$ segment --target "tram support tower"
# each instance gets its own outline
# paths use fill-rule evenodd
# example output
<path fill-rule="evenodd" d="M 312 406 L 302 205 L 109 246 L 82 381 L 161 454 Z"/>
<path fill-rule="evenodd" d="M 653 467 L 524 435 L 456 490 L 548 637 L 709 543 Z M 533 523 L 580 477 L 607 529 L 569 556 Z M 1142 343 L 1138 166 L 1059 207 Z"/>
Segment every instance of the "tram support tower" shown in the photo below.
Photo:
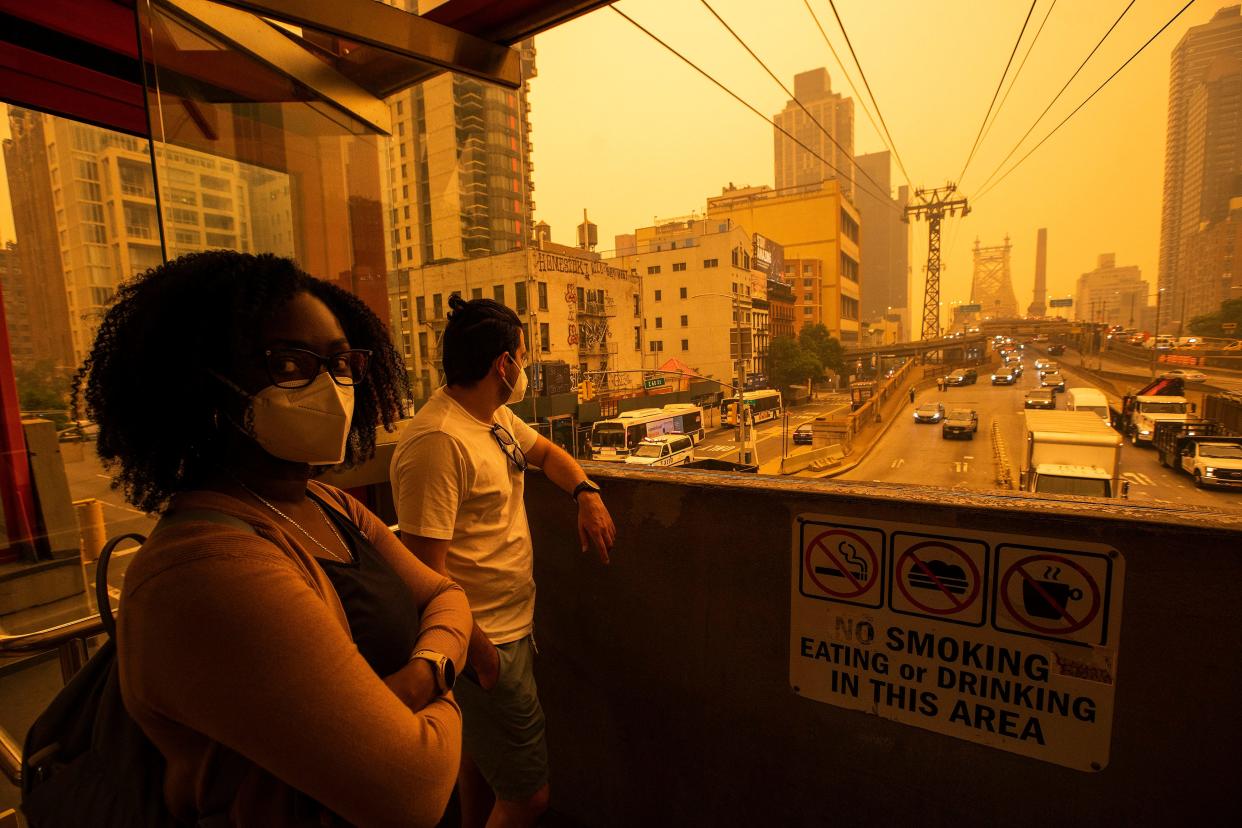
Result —
<path fill-rule="evenodd" d="M 903 220 L 908 222 L 911 217 L 927 220 L 929 225 L 929 242 L 921 336 L 922 340 L 937 339 L 940 335 L 941 221 L 948 215 L 965 217 L 970 211 L 967 199 L 957 194 L 956 185 L 951 182 L 944 187 L 930 189 L 916 188 L 911 203 L 906 206 Z"/>

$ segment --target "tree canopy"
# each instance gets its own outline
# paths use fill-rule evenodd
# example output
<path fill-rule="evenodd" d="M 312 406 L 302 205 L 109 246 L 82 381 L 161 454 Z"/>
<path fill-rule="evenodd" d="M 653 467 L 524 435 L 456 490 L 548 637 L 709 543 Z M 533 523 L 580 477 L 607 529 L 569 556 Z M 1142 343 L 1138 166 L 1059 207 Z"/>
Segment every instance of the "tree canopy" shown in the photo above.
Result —
<path fill-rule="evenodd" d="M 799 344 L 806 351 L 814 355 L 819 361 L 823 369 L 827 369 L 839 374 L 844 372 L 844 352 L 841 343 L 829 333 L 828 329 L 822 324 L 806 324 L 801 330 L 799 337 Z"/>
<path fill-rule="evenodd" d="M 769 345 L 768 360 L 769 378 L 777 388 L 785 389 L 804 383 L 809 379 L 819 378 L 823 372 L 823 365 L 815 354 L 802 347 L 800 343 L 791 337 L 780 336 L 772 339 Z"/>

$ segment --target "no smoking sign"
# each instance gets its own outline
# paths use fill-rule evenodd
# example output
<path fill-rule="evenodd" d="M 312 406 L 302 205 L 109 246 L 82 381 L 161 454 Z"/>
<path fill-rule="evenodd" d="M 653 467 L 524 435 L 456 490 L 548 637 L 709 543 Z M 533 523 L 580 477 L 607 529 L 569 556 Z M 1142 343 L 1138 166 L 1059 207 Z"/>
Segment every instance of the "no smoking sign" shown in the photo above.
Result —
<path fill-rule="evenodd" d="M 878 609 L 883 604 L 884 534 L 874 529 L 838 524 L 825 524 L 807 521 L 801 524 L 801 546 L 800 593 L 807 597 Z"/>
<path fill-rule="evenodd" d="M 893 612 L 971 626 L 982 626 L 986 619 L 987 592 L 983 585 L 988 581 L 989 549 L 985 543 L 956 537 L 899 532 L 892 535 L 892 552 L 893 570 L 889 586 L 889 605 Z"/>

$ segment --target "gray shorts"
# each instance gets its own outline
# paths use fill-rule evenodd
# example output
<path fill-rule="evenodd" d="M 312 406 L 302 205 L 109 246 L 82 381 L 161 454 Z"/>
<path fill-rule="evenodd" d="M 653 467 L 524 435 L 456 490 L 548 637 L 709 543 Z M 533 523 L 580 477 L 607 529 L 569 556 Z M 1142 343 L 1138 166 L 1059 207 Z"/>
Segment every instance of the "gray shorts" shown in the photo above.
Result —
<path fill-rule="evenodd" d="M 499 799 L 517 801 L 528 799 L 548 782 L 548 758 L 544 714 L 539 701 L 533 670 L 534 650 L 532 636 L 498 646 L 499 676 L 496 686 L 487 692 L 465 677 L 456 683 L 454 694 L 462 710 L 463 722 L 463 752 L 473 760 Z"/>

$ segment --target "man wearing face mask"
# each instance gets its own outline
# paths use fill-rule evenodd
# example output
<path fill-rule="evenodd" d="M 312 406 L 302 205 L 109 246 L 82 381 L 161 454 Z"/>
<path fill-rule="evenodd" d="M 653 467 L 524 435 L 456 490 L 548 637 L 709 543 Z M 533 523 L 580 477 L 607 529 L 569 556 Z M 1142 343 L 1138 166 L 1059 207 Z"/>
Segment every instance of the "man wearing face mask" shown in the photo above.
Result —
<path fill-rule="evenodd" d="M 406 546 L 425 564 L 455 580 L 467 593 L 475 621 L 467 655 L 473 680 L 458 683 L 457 698 L 463 709 L 463 761 L 458 783 L 464 825 L 532 825 L 547 806 L 549 790 L 544 720 L 533 677 L 534 640 L 532 636 L 534 609 L 533 551 L 523 498 L 525 471 L 534 465 L 576 501 L 581 550 L 593 549 L 606 565 L 615 540 L 615 527 L 596 486 L 572 457 L 521 421 L 507 405 L 522 401 L 527 387 L 527 348 L 520 319 L 511 309 L 486 298 L 467 302 L 454 295 L 441 346 L 447 386 L 437 389 L 401 435 L 390 469 L 399 527 Z"/>

